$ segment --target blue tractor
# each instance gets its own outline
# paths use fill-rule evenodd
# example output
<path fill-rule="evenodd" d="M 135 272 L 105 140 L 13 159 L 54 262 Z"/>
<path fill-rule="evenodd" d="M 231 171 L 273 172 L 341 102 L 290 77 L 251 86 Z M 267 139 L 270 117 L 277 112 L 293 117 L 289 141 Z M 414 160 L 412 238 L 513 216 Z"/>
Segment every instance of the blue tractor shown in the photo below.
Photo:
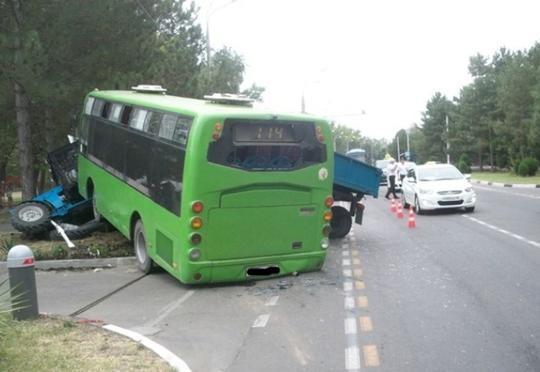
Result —
<path fill-rule="evenodd" d="M 77 191 L 77 164 L 78 142 L 73 142 L 48 153 L 47 159 L 51 172 L 52 177 L 56 186 L 28 201 L 24 201 L 11 210 L 11 223 L 15 229 L 29 236 L 40 236 L 50 232 L 54 228 L 50 221 L 75 223 L 91 219 L 92 211 L 92 200 L 83 198 Z"/>

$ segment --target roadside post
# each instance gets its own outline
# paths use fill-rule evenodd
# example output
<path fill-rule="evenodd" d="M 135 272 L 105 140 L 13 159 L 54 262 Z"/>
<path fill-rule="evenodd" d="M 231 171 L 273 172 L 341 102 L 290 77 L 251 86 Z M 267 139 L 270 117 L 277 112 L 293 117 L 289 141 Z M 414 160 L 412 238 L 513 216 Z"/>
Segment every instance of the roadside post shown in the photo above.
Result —
<path fill-rule="evenodd" d="M 35 262 L 33 253 L 30 248 L 24 245 L 16 245 L 9 250 L 7 258 L 7 264 L 10 287 L 12 306 L 14 310 L 13 313 L 14 318 L 18 320 L 23 320 L 35 318 L 39 316 L 35 275 Z"/>

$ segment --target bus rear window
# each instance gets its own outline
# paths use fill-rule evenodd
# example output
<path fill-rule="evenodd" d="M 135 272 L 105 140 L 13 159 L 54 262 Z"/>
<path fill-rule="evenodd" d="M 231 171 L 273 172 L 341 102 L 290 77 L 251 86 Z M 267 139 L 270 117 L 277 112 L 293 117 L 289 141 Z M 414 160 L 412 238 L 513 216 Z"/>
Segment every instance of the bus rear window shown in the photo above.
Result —
<path fill-rule="evenodd" d="M 315 124 L 311 122 L 272 120 L 259 120 L 229 119 L 225 121 L 221 137 L 217 141 L 210 143 L 208 157 L 209 162 L 250 171 L 280 171 L 298 169 L 326 161 L 326 145 L 317 140 L 315 130 Z"/>

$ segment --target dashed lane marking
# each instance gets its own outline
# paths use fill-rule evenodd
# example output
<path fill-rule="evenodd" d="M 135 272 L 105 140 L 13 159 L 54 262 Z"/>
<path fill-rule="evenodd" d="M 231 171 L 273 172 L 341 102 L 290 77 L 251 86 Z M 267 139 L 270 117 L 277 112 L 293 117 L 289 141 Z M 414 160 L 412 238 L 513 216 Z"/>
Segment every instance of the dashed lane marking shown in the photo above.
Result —
<path fill-rule="evenodd" d="M 357 333 L 357 326 L 356 319 L 351 317 L 347 318 L 346 317 L 344 324 L 345 330 L 345 334 L 348 335 L 352 335 Z"/>
<path fill-rule="evenodd" d="M 345 281 L 343 284 L 343 289 L 345 292 L 349 292 L 353 290 L 353 283 L 350 281 Z"/>
<path fill-rule="evenodd" d="M 507 194 L 519 196 L 534 199 L 540 199 L 540 196 L 535 195 L 531 195 L 518 192 L 509 191 L 497 190 L 487 187 L 477 186 L 479 185 L 473 185 L 474 188 L 478 188 L 486 191 L 504 194 Z"/>
<path fill-rule="evenodd" d="M 355 305 L 354 297 L 350 296 L 346 296 L 344 301 L 344 305 L 345 309 L 350 310 L 354 309 Z"/>
<path fill-rule="evenodd" d="M 177 300 L 172 302 L 166 306 L 160 311 L 160 315 L 154 319 L 148 322 L 143 326 L 147 327 L 154 327 L 160 323 L 163 320 L 172 312 L 176 309 L 190 297 L 196 292 L 194 290 L 190 290 L 184 294 L 181 298 Z"/>
<path fill-rule="evenodd" d="M 362 281 L 355 281 L 355 287 L 357 290 L 361 290 L 365 289 L 365 283 Z"/>
<path fill-rule="evenodd" d="M 495 226 L 475 218 L 468 215 L 462 215 L 462 216 L 475 222 L 486 227 L 499 232 L 506 235 L 538 248 L 540 248 L 540 243 L 537 242 L 526 238 L 517 234 L 508 231 Z"/>
<path fill-rule="evenodd" d="M 342 249 L 349 249 L 350 247 L 348 243 L 343 243 L 342 245 Z"/>
<path fill-rule="evenodd" d="M 342 262 L 342 266 L 350 266 L 351 264 L 351 260 L 349 259 L 343 259 Z"/>
<path fill-rule="evenodd" d="M 347 250 L 343 250 L 345 251 L 342 251 L 342 254 L 344 257 L 348 257 L 350 255 L 350 251 Z"/>
<path fill-rule="evenodd" d="M 343 276 L 347 277 L 351 277 L 352 275 L 352 270 L 350 269 L 343 269 Z"/>
<path fill-rule="evenodd" d="M 360 348 L 352 346 L 354 347 L 348 347 L 345 351 L 346 370 L 349 371 L 356 370 L 360 370 L 360 356 L 359 349 Z"/>
<path fill-rule="evenodd" d="M 265 306 L 276 306 L 279 299 L 279 296 L 273 296 L 266 302 Z"/>
<path fill-rule="evenodd" d="M 368 300 L 367 296 L 358 296 L 356 300 L 357 300 L 357 306 L 360 308 L 367 308 L 368 306 Z"/>
<path fill-rule="evenodd" d="M 269 320 L 270 316 L 270 314 L 260 314 L 255 320 L 252 326 L 252 328 L 262 328 L 266 326 Z"/>
<path fill-rule="evenodd" d="M 373 327 L 371 319 L 369 316 L 360 316 L 358 319 L 359 327 L 360 325 L 360 330 L 363 332 L 371 332 L 373 329 Z"/>
<path fill-rule="evenodd" d="M 376 345 L 365 345 L 364 347 L 363 345 L 363 350 L 365 366 L 368 367 L 378 367 L 380 364 L 378 353 Z"/>

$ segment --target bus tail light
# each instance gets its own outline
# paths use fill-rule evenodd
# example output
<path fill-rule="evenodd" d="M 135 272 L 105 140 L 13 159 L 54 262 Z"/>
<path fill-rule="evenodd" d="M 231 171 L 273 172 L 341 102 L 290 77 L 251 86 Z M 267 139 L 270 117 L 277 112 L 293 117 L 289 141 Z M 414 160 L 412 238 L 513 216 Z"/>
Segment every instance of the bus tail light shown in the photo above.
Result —
<path fill-rule="evenodd" d="M 189 258 L 194 261 L 199 260 L 201 256 L 201 253 L 199 249 L 195 248 L 189 251 Z"/>
<path fill-rule="evenodd" d="M 322 230 L 322 232 L 324 237 L 328 237 L 331 231 L 331 226 L 329 224 L 325 224 Z"/>
<path fill-rule="evenodd" d="M 326 211 L 325 213 L 324 211 L 323 218 L 325 222 L 330 222 L 332 219 L 332 212 L 328 211 Z"/>
<path fill-rule="evenodd" d="M 191 227 L 196 230 L 201 228 L 203 224 L 202 219 L 199 217 L 195 217 L 191 219 Z"/>
<path fill-rule="evenodd" d="M 190 237 L 192 244 L 196 245 L 200 244 L 202 240 L 202 236 L 198 233 L 192 233 Z"/>
<path fill-rule="evenodd" d="M 203 208 L 203 203 L 200 201 L 196 201 L 192 203 L 192 210 L 193 212 L 198 214 L 202 212 Z"/>
<path fill-rule="evenodd" d="M 326 250 L 329 246 L 329 239 L 325 237 L 326 238 L 321 239 L 321 248 Z"/>
<path fill-rule="evenodd" d="M 334 200 L 332 196 L 329 196 L 326 198 L 324 203 L 327 208 L 331 208 L 334 202 Z"/>

